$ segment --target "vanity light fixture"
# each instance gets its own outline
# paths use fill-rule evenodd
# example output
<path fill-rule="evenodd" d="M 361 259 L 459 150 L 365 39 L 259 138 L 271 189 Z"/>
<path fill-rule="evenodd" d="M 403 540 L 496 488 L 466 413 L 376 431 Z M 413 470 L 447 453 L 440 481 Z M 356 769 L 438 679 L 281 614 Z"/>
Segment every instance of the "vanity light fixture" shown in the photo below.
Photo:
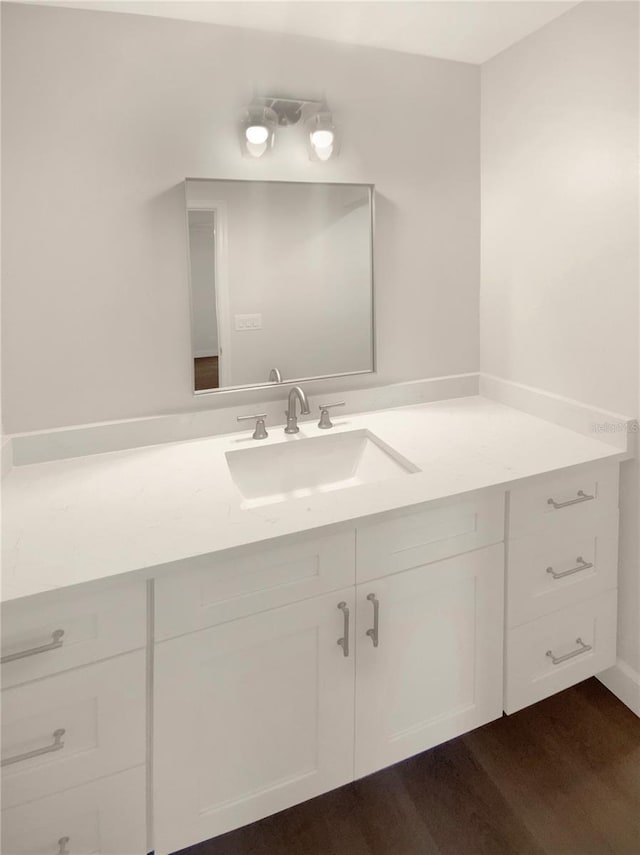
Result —
<path fill-rule="evenodd" d="M 294 126 L 300 124 L 304 126 L 307 139 L 307 146 L 311 160 L 324 162 L 337 154 L 337 134 L 332 115 L 328 110 L 325 102 L 300 99 L 273 97 L 260 97 L 253 100 L 248 109 L 242 128 L 242 137 L 241 146 L 244 153 L 255 158 L 261 157 L 273 147 L 277 129 Z"/>
<path fill-rule="evenodd" d="M 244 153 L 251 157 L 258 158 L 262 156 L 273 147 L 275 132 L 278 122 L 278 117 L 274 110 L 264 105 L 252 105 L 248 110 L 242 126 L 242 148 Z"/>

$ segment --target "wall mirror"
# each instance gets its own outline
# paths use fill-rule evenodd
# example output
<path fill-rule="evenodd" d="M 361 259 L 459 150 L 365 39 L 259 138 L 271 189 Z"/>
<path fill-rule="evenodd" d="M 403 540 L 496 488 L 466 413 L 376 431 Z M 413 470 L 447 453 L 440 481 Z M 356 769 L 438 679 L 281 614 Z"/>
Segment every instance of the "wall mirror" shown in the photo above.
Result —
<path fill-rule="evenodd" d="M 192 319 L 194 390 L 199 393 L 372 372 L 374 368 L 373 301 L 373 189 L 370 185 L 228 180 L 189 179 L 185 182 Z"/>

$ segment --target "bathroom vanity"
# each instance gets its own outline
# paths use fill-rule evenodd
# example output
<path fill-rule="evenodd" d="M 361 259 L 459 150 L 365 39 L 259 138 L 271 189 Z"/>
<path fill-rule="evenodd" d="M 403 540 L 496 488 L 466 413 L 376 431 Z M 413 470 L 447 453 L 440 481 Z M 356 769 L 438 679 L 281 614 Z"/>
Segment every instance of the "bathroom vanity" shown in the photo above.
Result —
<path fill-rule="evenodd" d="M 381 770 L 493 721 L 509 716 L 595 674 L 640 716 L 638 581 L 638 466 L 633 459 L 638 426 L 638 9 L 635 3 L 333 3 L 320 15 L 319 4 L 147 3 L 19 0 L 2 4 L 2 422 L 2 573 L 0 599 L 1 855 L 174 855 L 237 829 Z M 454 783 L 468 800 L 415 791 L 401 808 L 432 813 L 433 822 L 408 822 L 403 837 L 369 804 L 352 836 L 332 827 L 322 840 L 366 840 L 366 852 L 471 851 L 477 834 L 484 850 L 541 852 L 632 851 L 638 798 L 619 747 L 632 731 L 611 722 L 606 698 L 597 738 L 575 712 L 555 715 L 543 748 L 568 774 L 548 791 L 552 772 L 529 765 L 508 776 L 522 742 L 475 776 L 470 760 Z"/>
<path fill-rule="evenodd" d="M 2 618 L 3 666 L 2 852 L 6 855 L 101 853 L 166 855 L 278 811 L 401 760 L 563 689 L 615 664 L 619 449 L 479 397 L 343 417 L 326 433 L 309 421 L 295 437 L 285 437 L 280 425 L 259 443 L 248 432 L 14 467 L 5 483 L 5 579 Z M 295 483 L 296 497 L 281 495 L 283 470 L 318 479 L 328 468 L 311 464 L 331 446 L 332 485 Z M 272 486 L 261 493 L 233 456 L 246 452 Z M 339 483 L 347 467 L 379 452 L 386 456 L 384 466 L 372 458 L 357 485 Z"/>

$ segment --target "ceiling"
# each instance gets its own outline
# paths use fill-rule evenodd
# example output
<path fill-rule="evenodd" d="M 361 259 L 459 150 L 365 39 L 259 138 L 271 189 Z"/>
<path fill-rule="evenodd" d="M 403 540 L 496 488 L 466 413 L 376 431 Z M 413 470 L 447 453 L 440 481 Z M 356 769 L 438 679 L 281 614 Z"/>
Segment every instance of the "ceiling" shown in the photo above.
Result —
<path fill-rule="evenodd" d="M 540 0 L 398 0 L 277 0 L 226 0 L 219 2 L 179 0 L 86 0 L 63 2 L 56 0 L 34 0 L 41 4 L 156 16 L 321 38 L 344 43 L 375 47 L 477 64 L 484 62 L 538 29 L 576 5 L 580 1 Z"/>

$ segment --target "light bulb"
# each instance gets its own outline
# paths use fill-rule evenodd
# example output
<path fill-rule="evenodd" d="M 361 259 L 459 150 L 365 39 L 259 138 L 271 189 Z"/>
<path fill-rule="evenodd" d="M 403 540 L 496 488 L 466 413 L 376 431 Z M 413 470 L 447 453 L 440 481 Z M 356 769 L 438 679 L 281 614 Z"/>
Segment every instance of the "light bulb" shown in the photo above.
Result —
<path fill-rule="evenodd" d="M 334 137 L 333 130 L 321 129 L 312 132 L 311 137 L 311 142 L 315 149 L 326 149 L 333 145 Z"/>
<path fill-rule="evenodd" d="M 268 128 L 263 125 L 250 125 L 245 132 L 246 138 L 249 143 L 255 145 L 262 145 L 268 140 L 269 134 Z"/>

